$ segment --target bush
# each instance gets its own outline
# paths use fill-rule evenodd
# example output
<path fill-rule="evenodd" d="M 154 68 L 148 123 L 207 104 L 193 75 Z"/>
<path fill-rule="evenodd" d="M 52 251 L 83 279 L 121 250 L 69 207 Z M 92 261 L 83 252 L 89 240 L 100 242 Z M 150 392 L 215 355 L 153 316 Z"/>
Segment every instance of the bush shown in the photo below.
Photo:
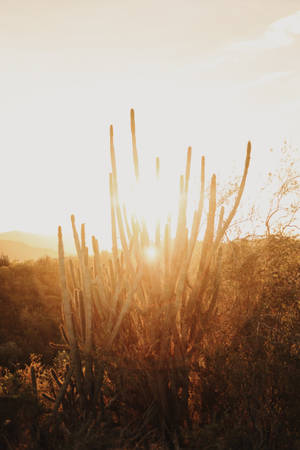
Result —
<path fill-rule="evenodd" d="M 29 354 L 34 353 L 43 354 L 45 358 L 51 359 L 55 351 L 49 347 L 49 341 L 59 342 L 60 300 L 60 294 L 57 267 L 57 261 L 48 259 L 35 262 L 17 263 L 12 263 L 8 266 L 0 266 L 0 281 L 1 285 L 0 300 L 0 365 L 9 366 L 15 361 L 24 362 L 29 361 Z"/>

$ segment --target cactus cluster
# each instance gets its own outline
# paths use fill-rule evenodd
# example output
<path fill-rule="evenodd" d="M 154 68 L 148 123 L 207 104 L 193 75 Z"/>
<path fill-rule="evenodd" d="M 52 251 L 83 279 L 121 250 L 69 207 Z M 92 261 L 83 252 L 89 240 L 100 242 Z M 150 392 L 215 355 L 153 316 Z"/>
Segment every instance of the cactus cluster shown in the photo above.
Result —
<path fill-rule="evenodd" d="M 74 384 L 78 401 L 78 408 L 82 411 L 104 411 L 108 396 L 105 385 L 114 383 L 116 371 L 125 374 L 131 370 L 137 374 L 143 372 L 144 384 L 141 393 L 146 391 L 151 405 L 156 405 L 152 416 L 160 414 L 160 423 L 167 430 L 180 423 L 184 408 L 188 408 L 190 392 L 191 364 L 200 358 L 202 341 L 208 325 L 213 323 L 216 312 L 221 261 L 222 240 L 238 208 L 245 185 L 250 160 L 251 144 L 248 143 L 243 174 L 234 205 L 226 217 L 222 207 L 217 213 L 216 202 L 216 175 L 211 175 L 207 214 L 205 214 L 205 157 L 201 162 L 201 186 L 198 205 L 194 213 L 191 230 L 187 226 L 187 205 L 190 176 L 192 149 L 188 147 L 185 171 L 185 175 L 180 177 L 180 196 L 176 232 L 172 240 L 169 221 L 161 231 L 161 223 L 157 224 L 154 242 L 151 242 L 146 222 L 133 217 L 127 217 L 126 208 L 120 206 L 113 129 L 111 125 L 110 130 L 110 151 L 112 171 L 109 175 L 112 234 L 112 254 L 107 260 L 100 251 L 97 239 L 92 236 L 93 258 L 89 257 L 85 234 L 85 226 L 81 225 L 80 237 L 77 230 L 74 216 L 71 217 L 77 260 L 65 259 L 61 226 L 58 231 L 59 263 L 62 297 L 63 334 L 70 357 L 70 366 L 55 405 L 56 411 L 70 382 Z M 137 184 L 140 177 L 136 140 L 134 110 L 130 110 L 134 168 Z M 202 243 L 198 241 L 199 231 L 201 224 L 205 231 Z M 150 247 L 155 254 L 155 259 L 144 257 Z M 156 174 L 158 178 L 160 165 L 157 157 L 156 164 Z M 136 385 L 140 383 L 138 374 L 135 380 Z M 119 235 L 121 248 L 117 245 Z"/>

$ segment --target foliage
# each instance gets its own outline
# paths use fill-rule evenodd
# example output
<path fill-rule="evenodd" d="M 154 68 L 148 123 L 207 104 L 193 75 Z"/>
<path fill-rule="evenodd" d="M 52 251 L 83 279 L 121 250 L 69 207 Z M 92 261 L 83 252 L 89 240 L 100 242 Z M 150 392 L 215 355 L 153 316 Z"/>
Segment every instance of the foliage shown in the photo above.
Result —
<path fill-rule="evenodd" d="M 178 427 L 180 448 L 227 449 L 295 449 L 299 438 L 298 418 L 300 414 L 298 397 L 300 352 L 300 276 L 299 243 L 297 239 L 272 236 L 266 239 L 234 241 L 223 246 L 223 258 L 217 314 L 201 345 L 201 358 L 190 363 L 188 410 L 188 420 Z M 91 413 L 95 414 L 92 419 L 81 412 L 78 395 L 74 382 L 67 386 L 66 394 L 54 415 L 53 409 L 61 387 L 68 373 L 70 361 L 67 351 L 59 351 L 50 368 L 34 355 L 25 368 L 1 369 L 0 420 L 3 447 L 12 448 L 27 444 L 46 449 L 96 448 L 143 448 L 149 445 L 170 449 L 171 445 L 161 433 L 161 423 L 153 421 L 158 408 L 153 401 L 153 391 L 158 381 L 152 368 L 153 356 L 141 354 L 133 366 L 132 355 L 136 356 L 136 349 L 129 346 L 125 354 L 110 353 L 98 355 L 99 361 L 105 360 L 103 380 L 101 386 L 102 400 L 91 404 Z M 31 366 L 36 376 L 38 403 L 34 399 Z M 174 412 L 171 403 L 169 415 Z M 127 321 L 126 326 L 133 326 Z M 31 428 L 34 421 L 36 428 Z"/>
<path fill-rule="evenodd" d="M 0 267 L 5 266 L 9 266 L 10 262 L 8 256 L 3 254 L 1 254 L 0 257 Z"/>
<path fill-rule="evenodd" d="M 270 149 L 269 156 L 269 164 L 261 172 L 259 183 L 252 187 L 251 191 L 242 203 L 237 214 L 228 231 L 228 236 L 232 239 L 238 237 L 263 236 L 268 235 L 297 236 L 299 233 L 300 225 L 299 220 L 300 214 L 300 149 L 293 147 L 285 141 L 279 150 Z M 238 189 L 240 177 L 235 175 L 218 186 L 219 190 L 219 194 L 217 198 L 217 206 L 223 205 L 227 207 L 232 203 Z"/>
<path fill-rule="evenodd" d="M 277 234 L 294 234 L 299 232 L 299 224 L 296 220 L 300 210 L 300 158 L 299 149 L 293 149 L 286 141 L 281 149 L 280 167 L 276 171 L 268 173 L 268 181 L 264 189 L 274 192 L 270 199 L 270 204 L 265 219 L 266 235 Z"/>
<path fill-rule="evenodd" d="M 45 258 L 35 262 L 15 263 L 0 267 L 0 283 L 1 287 L 0 296 L 0 365 L 8 366 L 16 362 L 23 362 L 28 361 L 30 353 L 43 353 L 46 358 L 51 358 L 54 352 L 49 346 L 49 341 L 59 341 L 58 327 L 60 314 L 60 297 L 57 268 L 57 261 Z"/>
<path fill-rule="evenodd" d="M 205 187 L 204 158 L 202 162 L 200 198 L 190 235 L 185 225 L 191 156 L 191 148 L 188 152 L 185 175 L 182 179 L 176 237 L 171 239 L 169 222 L 162 232 L 158 223 L 154 244 L 150 242 L 146 225 L 126 216 L 126 209 L 120 209 L 112 127 L 110 128 L 112 172 L 110 180 L 113 254 L 100 253 L 97 240 L 93 238 L 94 258 L 89 257 L 83 224 L 79 235 L 72 215 L 72 225 L 78 258 L 65 260 L 61 228 L 59 228 L 59 266 L 62 297 L 62 343 L 55 345 L 57 355 L 51 366 L 35 355 L 24 368 L 2 369 L 0 399 L 6 407 L 0 410 L 2 442 L 8 448 L 78 449 L 141 448 L 178 449 L 183 448 L 220 449 L 296 449 L 300 439 L 297 419 L 300 415 L 297 387 L 299 383 L 300 264 L 299 239 L 270 234 L 264 239 L 242 239 L 224 244 L 222 240 L 237 210 L 245 184 L 250 156 L 249 143 L 243 176 L 236 193 L 234 204 L 226 219 L 222 207 L 217 222 L 216 179 L 212 177 L 209 190 L 208 207 L 204 207 Z M 32 299 L 26 289 L 26 282 L 32 275 L 32 265 L 2 267 L 3 292 L 8 297 L 10 283 L 18 294 L 18 279 L 23 293 Z M 31 289 L 42 298 L 49 298 L 49 275 L 52 280 L 58 268 L 56 262 L 40 261 Z M 140 177 L 136 147 L 134 114 L 132 110 L 131 123 L 136 180 Z M 144 254 L 150 245 L 154 246 L 157 256 L 155 262 L 148 260 Z M 205 229 L 203 241 L 197 242 L 201 221 Z M 12 347 L 14 339 L 6 335 L 6 345 Z M 13 402 L 14 415 L 10 413 L 9 402 Z M 117 247 L 118 232 L 122 248 Z M 29 335 L 35 331 L 29 323 Z"/>

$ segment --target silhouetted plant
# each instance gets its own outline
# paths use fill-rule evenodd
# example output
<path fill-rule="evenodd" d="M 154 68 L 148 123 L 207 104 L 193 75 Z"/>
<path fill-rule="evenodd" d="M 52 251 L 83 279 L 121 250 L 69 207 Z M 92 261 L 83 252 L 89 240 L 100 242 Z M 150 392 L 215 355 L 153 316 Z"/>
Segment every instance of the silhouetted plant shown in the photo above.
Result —
<path fill-rule="evenodd" d="M 147 226 L 133 218 L 128 222 L 125 209 L 120 208 L 112 125 L 110 131 L 110 146 L 112 170 L 110 177 L 111 212 L 112 224 L 112 256 L 107 267 L 103 267 L 97 241 L 93 236 L 94 264 L 91 270 L 85 238 L 85 226 L 81 226 L 80 238 L 72 215 L 72 225 L 78 260 L 76 271 L 71 264 L 70 270 L 73 292 L 68 287 L 61 228 L 58 233 L 60 274 L 63 303 L 63 335 L 70 352 L 70 368 L 66 378 L 74 387 L 79 398 L 73 402 L 77 407 L 78 422 L 84 418 L 88 421 L 92 411 L 99 421 L 107 421 L 107 402 L 113 412 L 113 421 L 119 426 L 124 426 L 130 416 L 133 423 L 139 424 L 139 435 L 135 435 L 135 440 L 142 439 L 145 432 L 157 428 L 170 447 L 180 445 L 180 428 L 190 422 L 190 401 L 192 364 L 201 358 L 204 342 L 216 318 L 221 262 L 221 241 L 237 210 L 245 185 L 250 159 L 251 146 L 248 142 L 244 172 L 232 209 L 225 220 L 223 207 L 220 211 L 218 223 L 216 225 L 216 176 L 211 177 L 207 217 L 205 225 L 206 229 L 198 259 L 193 256 L 203 214 L 205 195 L 205 161 L 203 156 L 201 171 L 201 191 L 190 234 L 187 228 L 186 212 L 191 162 L 191 148 L 188 149 L 185 175 L 180 178 L 180 197 L 176 235 L 173 241 L 170 235 L 170 224 L 166 224 L 163 234 L 158 223 L 154 245 L 158 256 L 154 265 L 145 259 L 144 253 L 150 242 Z M 138 190 L 139 172 L 136 145 L 134 115 L 133 109 L 131 115 L 131 125 L 135 171 Z M 117 229 L 119 234 L 122 248 L 118 250 L 117 239 Z M 194 257 L 194 273 L 190 273 L 191 262 Z M 118 408 L 113 409 L 116 395 Z"/>

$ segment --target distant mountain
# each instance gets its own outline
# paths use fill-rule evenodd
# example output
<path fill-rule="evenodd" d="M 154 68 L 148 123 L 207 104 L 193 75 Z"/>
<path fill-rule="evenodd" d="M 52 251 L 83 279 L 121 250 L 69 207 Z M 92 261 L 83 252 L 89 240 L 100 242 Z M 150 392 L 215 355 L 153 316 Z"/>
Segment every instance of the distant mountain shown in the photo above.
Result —
<path fill-rule="evenodd" d="M 0 233 L 0 240 L 6 240 L 18 242 L 22 242 L 33 247 L 53 248 L 56 245 L 57 248 L 57 238 L 54 236 L 46 236 L 36 234 L 19 231 L 10 231 L 6 232 Z"/>
<path fill-rule="evenodd" d="M 0 241 L 7 241 L 26 244 L 27 246 L 39 249 L 41 251 L 54 252 L 57 258 L 57 251 L 58 243 L 57 236 L 47 235 L 42 235 L 26 232 L 18 231 L 0 232 Z M 69 237 L 64 237 L 64 247 L 66 253 L 74 253 L 74 246 L 72 241 Z"/>
<path fill-rule="evenodd" d="M 0 239 L 0 254 L 7 255 L 9 258 L 9 260 L 17 260 L 21 261 L 38 259 L 42 257 L 48 256 L 53 258 L 57 258 L 57 252 L 51 249 L 35 247 L 30 246 L 22 242 L 13 241 L 9 240 L 4 240 Z"/>

